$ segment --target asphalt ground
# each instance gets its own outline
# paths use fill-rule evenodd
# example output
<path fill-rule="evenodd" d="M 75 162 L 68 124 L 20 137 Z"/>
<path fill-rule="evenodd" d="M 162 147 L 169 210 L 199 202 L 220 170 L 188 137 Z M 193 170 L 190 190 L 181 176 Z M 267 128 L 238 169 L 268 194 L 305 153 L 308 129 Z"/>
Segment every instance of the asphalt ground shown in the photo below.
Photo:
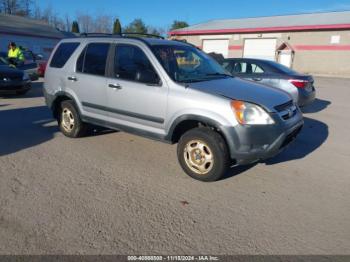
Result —
<path fill-rule="evenodd" d="M 265 163 L 232 169 L 223 180 L 212 183 L 198 182 L 185 175 L 178 164 L 176 156 L 176 145 L 169 145 L 120 132 L 101 130 L 81 139 L 69 139 L 62 135 L 44 102 L 41 82 L 34 83 L 33 89 L 25 96 L 0 97 L 0 254 L 177 254 L 273 254 L 294 255 L 350 254 L 350 79 L 316 78 L 317 99 L 313 105 L 304 109 L 305 126 L 298 138 L 287 150 Z"/>

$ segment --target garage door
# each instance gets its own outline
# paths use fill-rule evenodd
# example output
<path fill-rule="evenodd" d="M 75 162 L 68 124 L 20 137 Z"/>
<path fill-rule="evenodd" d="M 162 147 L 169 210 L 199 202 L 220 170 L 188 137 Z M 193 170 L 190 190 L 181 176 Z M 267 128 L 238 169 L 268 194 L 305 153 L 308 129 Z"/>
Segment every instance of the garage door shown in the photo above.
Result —
<path fill-rule="evenodd" d="M 213 52 L 221 54 L 226 58 L 228 55 L 228 49 L 229 41 L 228 39 L 224 39 L 216 40 L 212 39 L 214 40 L 203 40 L 203 51 L 207 53 L 209 53 Z"/>
<path fill-rule="evenodd" d="M 244 49 L 244 55 L 242 55 L 246 58 L 256 58 L 270 60 L 275 60 L 275 55 L 277 39 L 247 39 L 245 40 Z"/>

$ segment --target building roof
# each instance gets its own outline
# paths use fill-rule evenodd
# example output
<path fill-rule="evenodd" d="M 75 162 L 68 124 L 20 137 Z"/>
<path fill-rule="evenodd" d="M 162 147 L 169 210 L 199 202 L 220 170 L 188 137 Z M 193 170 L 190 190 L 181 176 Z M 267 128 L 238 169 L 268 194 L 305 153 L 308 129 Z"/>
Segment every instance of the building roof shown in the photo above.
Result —
<path fill-rule="evenodd" d="M 70 36 L 71 34 L 66 32 L 62 32 L 55 28 L 42 21 L 40 21 L 28 18 L 16 16 L 12 15 L 0 14 L 0 33 L 7 34 L 20 35 L 32 37 L 37 37 L 57 39 L 61 39 Z"/>
<path fill-rule="evenodd" d="M 294 31 L 325 30 L 350 29 L 350 11 L 344 11 L 340 12 L 314 13 L 280 16 L 249 18 L 236 19 L 214 20 L 207 22 L 172 31 L 169 35 L 192 35 L 207 34 L 240 33 L 269 32 Z"/>

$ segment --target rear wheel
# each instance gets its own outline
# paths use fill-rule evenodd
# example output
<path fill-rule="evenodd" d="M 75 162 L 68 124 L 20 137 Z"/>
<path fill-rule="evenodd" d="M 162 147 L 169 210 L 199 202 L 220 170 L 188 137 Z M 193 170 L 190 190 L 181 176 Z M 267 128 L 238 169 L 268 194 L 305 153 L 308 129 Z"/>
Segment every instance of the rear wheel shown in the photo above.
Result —
<path fill-rule="evenodd" d="M 75 138 L 83 136 L 86 132 L 87 128 L 87 125 L 81 121 L 80 117 L 74 103 L 70 100 L 66 100 L 61 103 L 60 114 L 59 112 L 58 121 L 61 132 L 68 137 Z"/>
<path fill-rule="evenodd" d="M 193 178 L 202 181 L 216 181 L 222 177 L 228 169 L 230 161 L 229 155 L 226 143 L 219 133 L 216 132 L 209 128 L 203 127 L 190 130 L 183 135 L 180 140 L 178 146 L 177 153 L 180 164 L 186 173 Z"/>

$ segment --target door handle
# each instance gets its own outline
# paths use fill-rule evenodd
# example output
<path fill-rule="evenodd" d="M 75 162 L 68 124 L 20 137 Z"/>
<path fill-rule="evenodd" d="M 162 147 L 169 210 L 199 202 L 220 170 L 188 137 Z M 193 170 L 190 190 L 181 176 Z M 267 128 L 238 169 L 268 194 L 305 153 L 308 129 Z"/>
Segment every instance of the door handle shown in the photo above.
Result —
<path fill-rule="evenodd" d="M 114 89 L 118 89 L 118 90 L 122 89 L 121 85 L 117 84 L 109 84 L 109 87 Z"/>
<path fill-rule="evenodd" d="M 67 79 L 71 81 L 78 81 L 78 79 L 74 76 L 69 76 Z"/>

